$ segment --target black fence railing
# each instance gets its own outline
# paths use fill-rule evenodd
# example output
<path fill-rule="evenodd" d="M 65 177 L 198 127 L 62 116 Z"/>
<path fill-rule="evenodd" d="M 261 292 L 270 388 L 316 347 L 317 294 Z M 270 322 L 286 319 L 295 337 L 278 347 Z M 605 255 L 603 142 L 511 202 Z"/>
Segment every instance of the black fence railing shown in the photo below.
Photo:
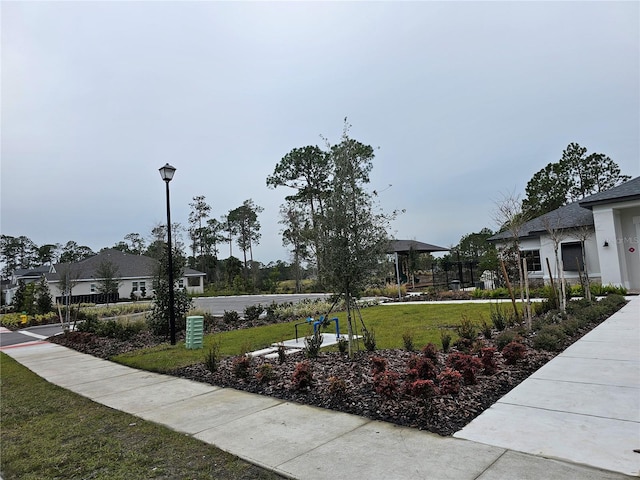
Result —
<path fill-rule="evenodd" d="M 108 294 L 104 294 L 94 293 L 96 294 L 73 295 L 69 297 L 65 296 L 59 296 L 55 298 L 56 302 L 62 305 L 68 304 L 91 303 L 100 304 L 111 303 L 115 303 L 121 300 L 118 293 Z"/>

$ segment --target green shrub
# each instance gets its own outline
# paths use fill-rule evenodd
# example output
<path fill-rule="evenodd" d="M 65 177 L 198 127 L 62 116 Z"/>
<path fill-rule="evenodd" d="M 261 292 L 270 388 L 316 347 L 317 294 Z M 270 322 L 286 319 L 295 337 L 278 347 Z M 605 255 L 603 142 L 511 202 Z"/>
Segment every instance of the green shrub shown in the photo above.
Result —
<path fill-rule="evenodd" d="M 535 336 L 533 339 L 533 347 L 537 349 L 541 349 L 554 352 L 560 351 L 564 342 L 565 342 L 567 335 L 560 325 L 545 325 Z"/>
<path fill-rule="evenodd" d="M 260 365 L 256 374 L 256 379 L 261 383 L 267 383 L 273 379 L 274 377 L 273 365 L 268 362 Z"/>
<path fill-rule="evenodd" d="M 413 352 L 414 350 L 413 334 L 410 332 L 405 332 L 402 336 L 403 341 L 404 349 L 409 352 Z"/>
<path fill-rule="evenodd" d="M 485 321 L 487 320 L 482 319 L 481 329 L 483 336 L 487 339 L 491 339 L 492 337 L 492 329 L 490 325 Z"/>
<path fill-rule="evenodd" d="M 440 335 L 442 347 L 443 352 L 447 353 L 449 350 L 452 337 L 450 333 L 447 331 L 443 329 L 440 330 Z"/>
<path fill-rule="evenodd" d="M 492 303 L 490 306 L 490 317 L 494 328 L 499 331 L 503 331 L 506 327 L 509 322 L 509 315 L 501 303 Z"/>
<path fill-rule="evenodd" d="M 476 338 L 477 334 L 476 327 L 470 319 L 463 314 L 460 321 L 460 325 L 456 328 L 458 335 L 462 338 L 473 340 Z"/>
<path fill-rule="evenodd" d="M 578 320 L 573 318 L 563 321 L 560 326 L 567 336 L 572 337 L 577 334 L 581 326 Z"/>
<path fill-rule="evenodd" d="M 305 346 L 304 350 L 306 358 L 317 358 L 323 341 L 323 337 L 318 328 L 312 335 L 305 337 Z"/>
<path fill-rule="evenodd" d="M 219 366 L 220 358 L 220 343 L 216 340 L 214 340 L 209 351 L 206 355 L 204 361 L 205 367 L 212 373 L 217 371 Z"/>
<path fill-rule="evenodd" d="M 460 337 L 454 343 L 454 347 L 458 349 L 459 351 L 467 353 L 471 352 L 472 347 L 474 342 L 468 338 L 464 338 Z"/>
<path fill-rule="evenodd" d="M 591 284 L 590 289 L 593 295 L 602 296 L 611 294 L 615 294 L 623 296 L 627 294 L 627 289 L 621 286 L 614 286 L 610 284 L 609 285 Z"/>
<path fill-rule="evenodd" d="M 337 343 L 337 347 L 339 352 L 343 354 L 347 352 L 348 348 L 348 340 L 342 336 L 338 339 Z"/>
<path fill-rule="evenodd" d="M 532 326 L 533 331 L 537 331 L 541 329 L 546 325 L 561 324 L 567 317 L 567 315 L 562 313 L 560 310 L 551 310 L 545 314 L 537 317 L 533 319 Z"/>
<path fill-rule="evenodd" d="M 225 310 L 223 314 L 223 321 L 228 324 L 233 324 L 238 322 L 240 318 L 239 313 L 233 310 L 230 311 L 226 310 Z"/>
<path fill-rule="evenodd" d="M 533 305 L 533 313 L 538 316 L 542 315 L 556 308 L 557 308 L 555 302 L 551 302 L 547 300 L 544 300 L 540 302 L 535 302 L 531 305 Z"/>
<path fill-rule="evenodd" d="M 496 345 L 498 350 L 502 351 L 505 347 L 508 344 L 515 341 L 522 341 L 521 337 L 515 331 L 511 330 L 506 330 L 497 336 L 495 340 Z"/>
<path fill-rule="evenodd" d="M 610 308 L 612 313 L 616 311 L 627 303 L 627 302 L 623 295 L 613 293 L 608 295 L 599 301 L 599 305 L 603 305 Z"/>
<path fill-rule="evenodd" d="M 598 323 L 605 319 L 609 316 L 609 310 L 605 304 L 601 304 L 597 303 L 574 312 L 575 318 L 583 325 Z"/>
<path fill-rule="evenodd" d="M 264 310 L 263 306 L 259 304 L 256 305 L 252 305 L 245 307 L 244 312 L 244 319 L 251 321 L 257 321 Z"/>
<path fill-rule="evenodd" d="M 373 329 L 363 329 L 363 340 L 365 348 L 367 351 L 371 352 L 376 350 L 376 340 L 375 333 Z"/>

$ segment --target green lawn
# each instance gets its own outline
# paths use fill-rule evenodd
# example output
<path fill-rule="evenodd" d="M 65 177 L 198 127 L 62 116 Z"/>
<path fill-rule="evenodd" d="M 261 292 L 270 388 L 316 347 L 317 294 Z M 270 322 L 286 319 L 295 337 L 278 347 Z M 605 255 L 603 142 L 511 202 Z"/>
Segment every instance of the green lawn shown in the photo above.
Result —
<path fill-rule="evenodd" d="M 187 479 L 275 479 L 281 477 L 243 461 L 201 441 L 125 413 L 113 410 L 51 384 L 45 381 L 6 355 L 0 352 L 0 366 L 2 373 L 0 380 L 0 425 L 2 433 L 0 474 L 4 480 L 89 479 Z"/>
<path fill-rule="evenodd" d="M 447 329 L 454 341 L 457 337 L 455 329 L 463 315 L 479 325 L 484 320 L 490 323 L 490 304 L 482 303 L 437 304 L 407 304 L 371 307 L 360 310 L 367 329 L 375 331 L 377 349 L 403 348 L 403 334 L 408 332 L 413 335 L 414 345 L 419 348 L 427 343 L 431 342 L 440 347 L 441 343 L 440 336 L 442 329 Z M 167 372 L 175 368 L 201 362 L 215 340 L 220 343 L 220 352 L 223 356 L 234 355 L 266 347 L 274 343 L 293 338 L 295 334 L 294 326 L 299 321 L 263 326 L 248 329 L 231 331 L 205 337 L 203 350 L 187 350 L 182 342 L 174 346 L 164 345 L 116 356 L 113 360 L 135 368 L 161 372 Z M 347 333 L 346 312 L 340 312 L 330 318 L 337 316 L 339 320 L 341 333 Z M 299 335 L 303 336 L 310 333 L 310 326 L 302 325 L 298 327 Z M 362 328 L 357 316 L 354 324 L 359 334 Z M 335 328 L 333 322 L 327 331 L 334 332 Z"/>

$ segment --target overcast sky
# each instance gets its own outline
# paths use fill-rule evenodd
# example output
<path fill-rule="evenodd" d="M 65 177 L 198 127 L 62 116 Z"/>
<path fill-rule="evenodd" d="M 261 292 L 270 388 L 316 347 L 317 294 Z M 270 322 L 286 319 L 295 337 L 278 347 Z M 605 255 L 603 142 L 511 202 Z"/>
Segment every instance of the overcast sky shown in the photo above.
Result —
<path fill-rule="evenodd" d="M 313 144 L 324 146 L 320 134 L 337 144 L 346 116 L 352 125 L 351 137 L 377 148 L 370 188 L 378 190 L 383 209 L 407 209 L 393 224 L 395 238 L 418 240 L 446 247 L 457 243 L 462 235 L 495 225 L 492 219 L 496 200 L 506 193 L 522 194 L 532 174 L 559 158 L 570 141 L 609 156 L 631 177 L 640 175 L 640 73 L 639 2 L 407 2 L 273 2 L 1 2 L 2 51 L 1 232 L 9 236 L 26 235 L 38 244 L 74 241 L 96 250 L 116 243 L 132 231 L 148 237 L 153 225 L 166 221 L 164 185 L 157 170 L 167 162 L 178 168 L 171 187 L 172 220 L 186 224 L 192 196 L 204 195 L 216 219 L 250 198 L 261 207 L 262 241 L 253 251 L 256 261 L 290 260 L 281 242 L 278 210 L 289 190 L 267 188 L 265 180 L 283 156 L 293 148 Z"/>

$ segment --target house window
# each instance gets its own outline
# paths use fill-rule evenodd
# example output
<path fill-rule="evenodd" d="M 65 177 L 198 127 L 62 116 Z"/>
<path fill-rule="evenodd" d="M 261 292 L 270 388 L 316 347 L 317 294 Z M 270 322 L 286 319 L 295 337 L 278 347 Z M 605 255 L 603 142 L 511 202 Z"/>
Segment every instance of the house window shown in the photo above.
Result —
<path fill-rule="evenodd" d="M 139 285 L 141 292 L 144 288 L 146 291 L 146 283 L 145 281 L 141 281 L 140 280 Z"/>
<path fill-rule="evenodd" d="M 132 283 L 132 291 L 134 292 L 138 291 L 138 283 L 139 282 L 135 281 L 133 282 Z"/>
<path fill-rule="evenodd" d="M 96 285 L 94 284 L 90 284 L 90 293 L 96 293 L 97 289 L 96 291 Z"/>
<path fill-rule="evenodd" d="M 581 242 L 572 242 L 570 243 L 565 243 L 561 244 L 561 252 L 564 271 L 584 271 L 583 254 L 582 246 Z"/>
<path fill-rule="evenodd" d="M 178 287 L 180 288 L 184 288 L 184 279 L 179 279 L 178 283 Z"/>
<path fill-rule="evenodd" d="M 527 271 L 532 272 L 538 271 L 542 271 L 542 267 L 540 255 L 540 250 L 526 250 L 521 252 L 521 259 L 524 258 L 527 260 Z"/>
<path fill-rule="evenodd" d="M 200 277 L 188 277 L 187 279 L 187 283 L 189 287 L 199 287 L 200 285 Z"/>

